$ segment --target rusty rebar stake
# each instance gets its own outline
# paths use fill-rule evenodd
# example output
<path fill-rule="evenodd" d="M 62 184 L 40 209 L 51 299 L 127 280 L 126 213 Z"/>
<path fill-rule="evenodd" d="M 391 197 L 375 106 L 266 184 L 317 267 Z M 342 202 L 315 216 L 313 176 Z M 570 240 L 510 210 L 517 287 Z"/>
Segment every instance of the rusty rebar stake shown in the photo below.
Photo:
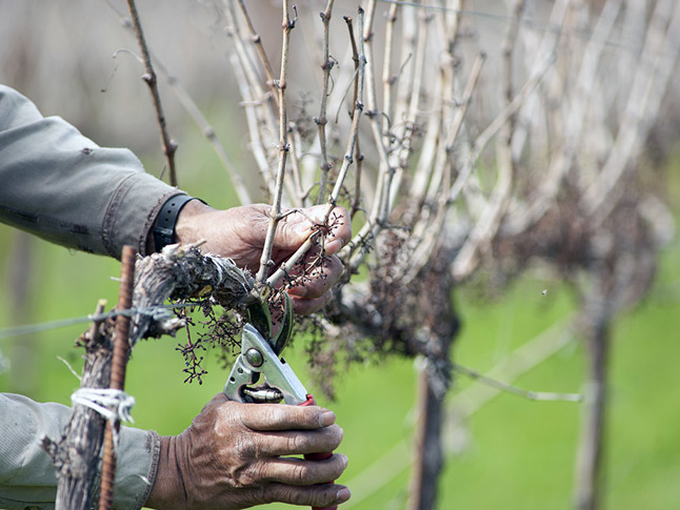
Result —
<path fill-rule="evenodd" d="M 126 366 L 129 354 L 129 331 L 130 317 L 123 315 L 118 315 L 116 319 L 110 388 L 124 391 L 125 382 Z M 112 422 L 108 421 L 106 426 L 99 501 L 98 510 L 111 510 L 113 506 L 113 499 L 114 481 L 116 466 L 116 455 L 114 450 Z M 121 259 L 121 275 L 118 302 L 116 309 L 120 311 L 130 309 L 132 305 L 132 300 L 136 251 L 132 246 L 127 245 L 123 247 Z M 115 429 L 117 434 L 120 427 L 120 422 L 115 419 Z"/>

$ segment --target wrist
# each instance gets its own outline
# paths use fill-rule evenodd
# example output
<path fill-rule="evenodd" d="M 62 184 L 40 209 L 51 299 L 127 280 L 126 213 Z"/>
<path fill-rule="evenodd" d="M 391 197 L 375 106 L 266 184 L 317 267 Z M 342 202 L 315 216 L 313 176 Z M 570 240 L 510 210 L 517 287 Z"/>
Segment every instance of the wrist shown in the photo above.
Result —
<path fill-rule="evenodd" d="M 159 457 L 156 477 L 152 488 L 148 498 L 144 506 L 148 508 L 170 510 L 184 510 L 187 506 L 187 495 L 180 465 L 181 459 L 178 458 L 177 451 L 177 437 L 171 436 L 161 436 Z"/>
<path fill-rule="evenodd" d="M 180 222 L 180 218 L 191 216 L 198 208 L 197 204 L 205 205 L 202 200 L 183 193 L 174 196 L 167 200 L 160 209 L 152 230 L 155 252 L 161 251 L 165 246 L 182 241 L 177 234 L 178 223 Z"/>
<path fill-rule="evenodd" d="M 199 230 L 200 221 L 196 221 L 198 217 L 202 216 L 215 210 L 204 202 L 199 199 L 195 199 L 187 202 L 180 211 L 175 224 L 175 241 L 183 245 L 204 240 Z"/>

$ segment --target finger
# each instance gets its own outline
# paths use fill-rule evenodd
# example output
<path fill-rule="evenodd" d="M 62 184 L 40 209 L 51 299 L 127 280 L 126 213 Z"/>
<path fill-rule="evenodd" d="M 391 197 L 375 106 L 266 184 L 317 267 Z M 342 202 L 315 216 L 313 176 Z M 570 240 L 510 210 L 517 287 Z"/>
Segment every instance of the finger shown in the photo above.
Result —
<path fill-rule="evenodd" d="M 317 461 L 313 461 L 294 458 L 273 458 L 262 461 L 260 471 L 262 480 L 290 485 L 303 486 L 332 482 L 338 479 L 347 467 L 348 459 L 344 454 L 334 454 L 328 459 Z"/>
<path fill-rule="evenodd" d="M 325 428 L 305 431 L 272 431 L 264 432 L 254 435 L 253 440 L 261 453 L 266 456 L 280 456 L 299 455 L 313 453 L 330 452 L 338 448 L 342 440 L 343 434 L 342 428 L 335 424 Z"/>
<path fill-rule="evenodd" d="M 331 212 L 327 223 L 328 231 L 325 248 L 328 255 L 332 255 L 336 253 L 351 240 L 351 222 L 348 211 L 344 207 L 336 206 Z"/>
<path fill-rule="evenodd" d="M 343 273 L 344 268 L 339 258 L 335 256 L 329 256 L 324 258 L 322 266 L 314 269 L 306 278 L 299 280 L 299 284 L 291 287 L 288 292 L 291 296 L 314 299 L 322 296 L 331 289 L 334 284 L 339 280 Z M 293 281 L 297 283 L 295 279 L 295 272 L 290 272 L 291 276 L 293 277 Z M 312 256 L 317 256 L 313 253 Z"/>
<path fill-rule="evenodd" d="M 285 250 L 295 250 L 307 239 L 316 225 L 325 224 L 327 209 L 326 204 L 302 209 L 288 215 L 280 222 L 276 232 L 275 243 L 278 249 Z M 331 212 L 326 223 L 327 231 L 327 240 L 326 249 L 329 254 L 335 254 L 343 245 L 348 243 L 351 237 L 351 224 L 347 210 L 343 207 L 337 205 Z"/>
<path fill-rule="evenodd" d="M 277 249 L 282 250 L 289 250 L 292 252 L 299 248 L 310 235 L 318 221 L 323 221 L 323 218 L 319 219 L 314 215 L 309 214 L 309 208 L 302 210 L 303 212 L 297 211 L 289 214 L 280 221 L 276 230 L 274 243 Z"/>
<path fill-rule="evenodd" d="M 293 296 L 291 298 L 294 312 L 299 315 L 309 315 L 318 311 L 325 307 L 333 298 L 332 293 L 328 292 L 321 297 L 312 299 L 300 298 Z"/>
<path fill-rule="evenodd" d="M 271 502 L 275 501 L 295 505 L 318 507 L 325 507 L 342 504 L 351 498 L 351 492 L 347 487 L 340 485 L 331 485 L 331 484 L 303 487 L 273 483 L 266 486 L 264 490 L 266 500 Z"/>
<path fill-rule="evenodd" d="M 329 410 L 316 406 L 294 406 L 275 404 L 244 404 L 233 402 L 227 402 L 224 406 L 234 406 L 239 413 L 242 423 L 251 430 L 264 431 L 303 430 L 327 427 L 335 423 L 335 414 Z M 233 412 L 228 408 L 224 412 Z"/>

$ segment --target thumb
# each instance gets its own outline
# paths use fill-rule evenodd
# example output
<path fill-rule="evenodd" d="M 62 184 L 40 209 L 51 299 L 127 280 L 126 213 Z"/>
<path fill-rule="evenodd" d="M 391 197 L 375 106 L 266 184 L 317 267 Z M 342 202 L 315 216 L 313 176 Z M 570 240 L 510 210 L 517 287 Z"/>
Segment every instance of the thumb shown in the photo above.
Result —
<path fill-rule="evenodd" d="M 275 244 L 278 249 L 294 251 L 304 243 L 312 232 L 313 224 L 303 215 L 297 212 L 291 214 L 280 222 L 276 232 L 275 240 Z"/>

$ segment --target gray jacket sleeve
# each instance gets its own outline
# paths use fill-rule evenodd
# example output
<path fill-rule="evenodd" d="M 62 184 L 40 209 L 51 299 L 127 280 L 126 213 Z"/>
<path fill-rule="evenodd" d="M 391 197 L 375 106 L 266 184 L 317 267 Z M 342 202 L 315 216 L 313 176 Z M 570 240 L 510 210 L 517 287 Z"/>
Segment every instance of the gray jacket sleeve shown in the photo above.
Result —
<path fill-rule="evenodd" d="M 41 439 L 46 436 L 55 439 L 59 439 L 70 415 L 70 409 L 63 405 L 52 403 L 39 404 L 21 395 L 0 394 L 0 509 L 53 509 L 57 486 L 55 471 L 50 459 L 40 446 Z M 156 432 L 123 427 L 120 434 L 114 493 L 114 509 L 120 510 L 141 509 L 147 498 L 155 477 L 161 440 Z"/>
<path fill-rule="evenodd" d="M 129 150 L 102 148 L 78 132 L 74 127 L 57 117 L 44 118 L 32 102 L 11 88 L 0 85 L 0 221 L 28 231 L 53 242 L 77 249 L 120 258 L 122 246 L 128 244 L 135 246 L 141 254 L 146 254 L 147 237 L 160 208 L 167 199 L 181 192 L 146 173 L 140 162 Z"/>
<path fill-rule="evenodd" d="M 167 199 L 182 192 L 145 173 L 138 159 L 129 150 L 101 148 L 59 117 L 44 118 L 30 101 L 13 89 L 0 85 L 0 221 L 26 230 L 46 239 L 69 247 L 119 258 L 123 244 L 134 245 L 142 255 L 146 253 L 148 235 L 160 208 Z M 67 407 L 56 404 L 39 404 L 19 395 L 0 394 L 0 509 L 53 508 L 56 491 L 56 476 L 50 460 L 38 444 L 43 436 L 58 438 L 71 413 Z M 122 432 L 116 478 L 115 507 L 121 509 L 142 508 L 155 477 L 160 440 L 155 432 L 124 428 Z"/>

